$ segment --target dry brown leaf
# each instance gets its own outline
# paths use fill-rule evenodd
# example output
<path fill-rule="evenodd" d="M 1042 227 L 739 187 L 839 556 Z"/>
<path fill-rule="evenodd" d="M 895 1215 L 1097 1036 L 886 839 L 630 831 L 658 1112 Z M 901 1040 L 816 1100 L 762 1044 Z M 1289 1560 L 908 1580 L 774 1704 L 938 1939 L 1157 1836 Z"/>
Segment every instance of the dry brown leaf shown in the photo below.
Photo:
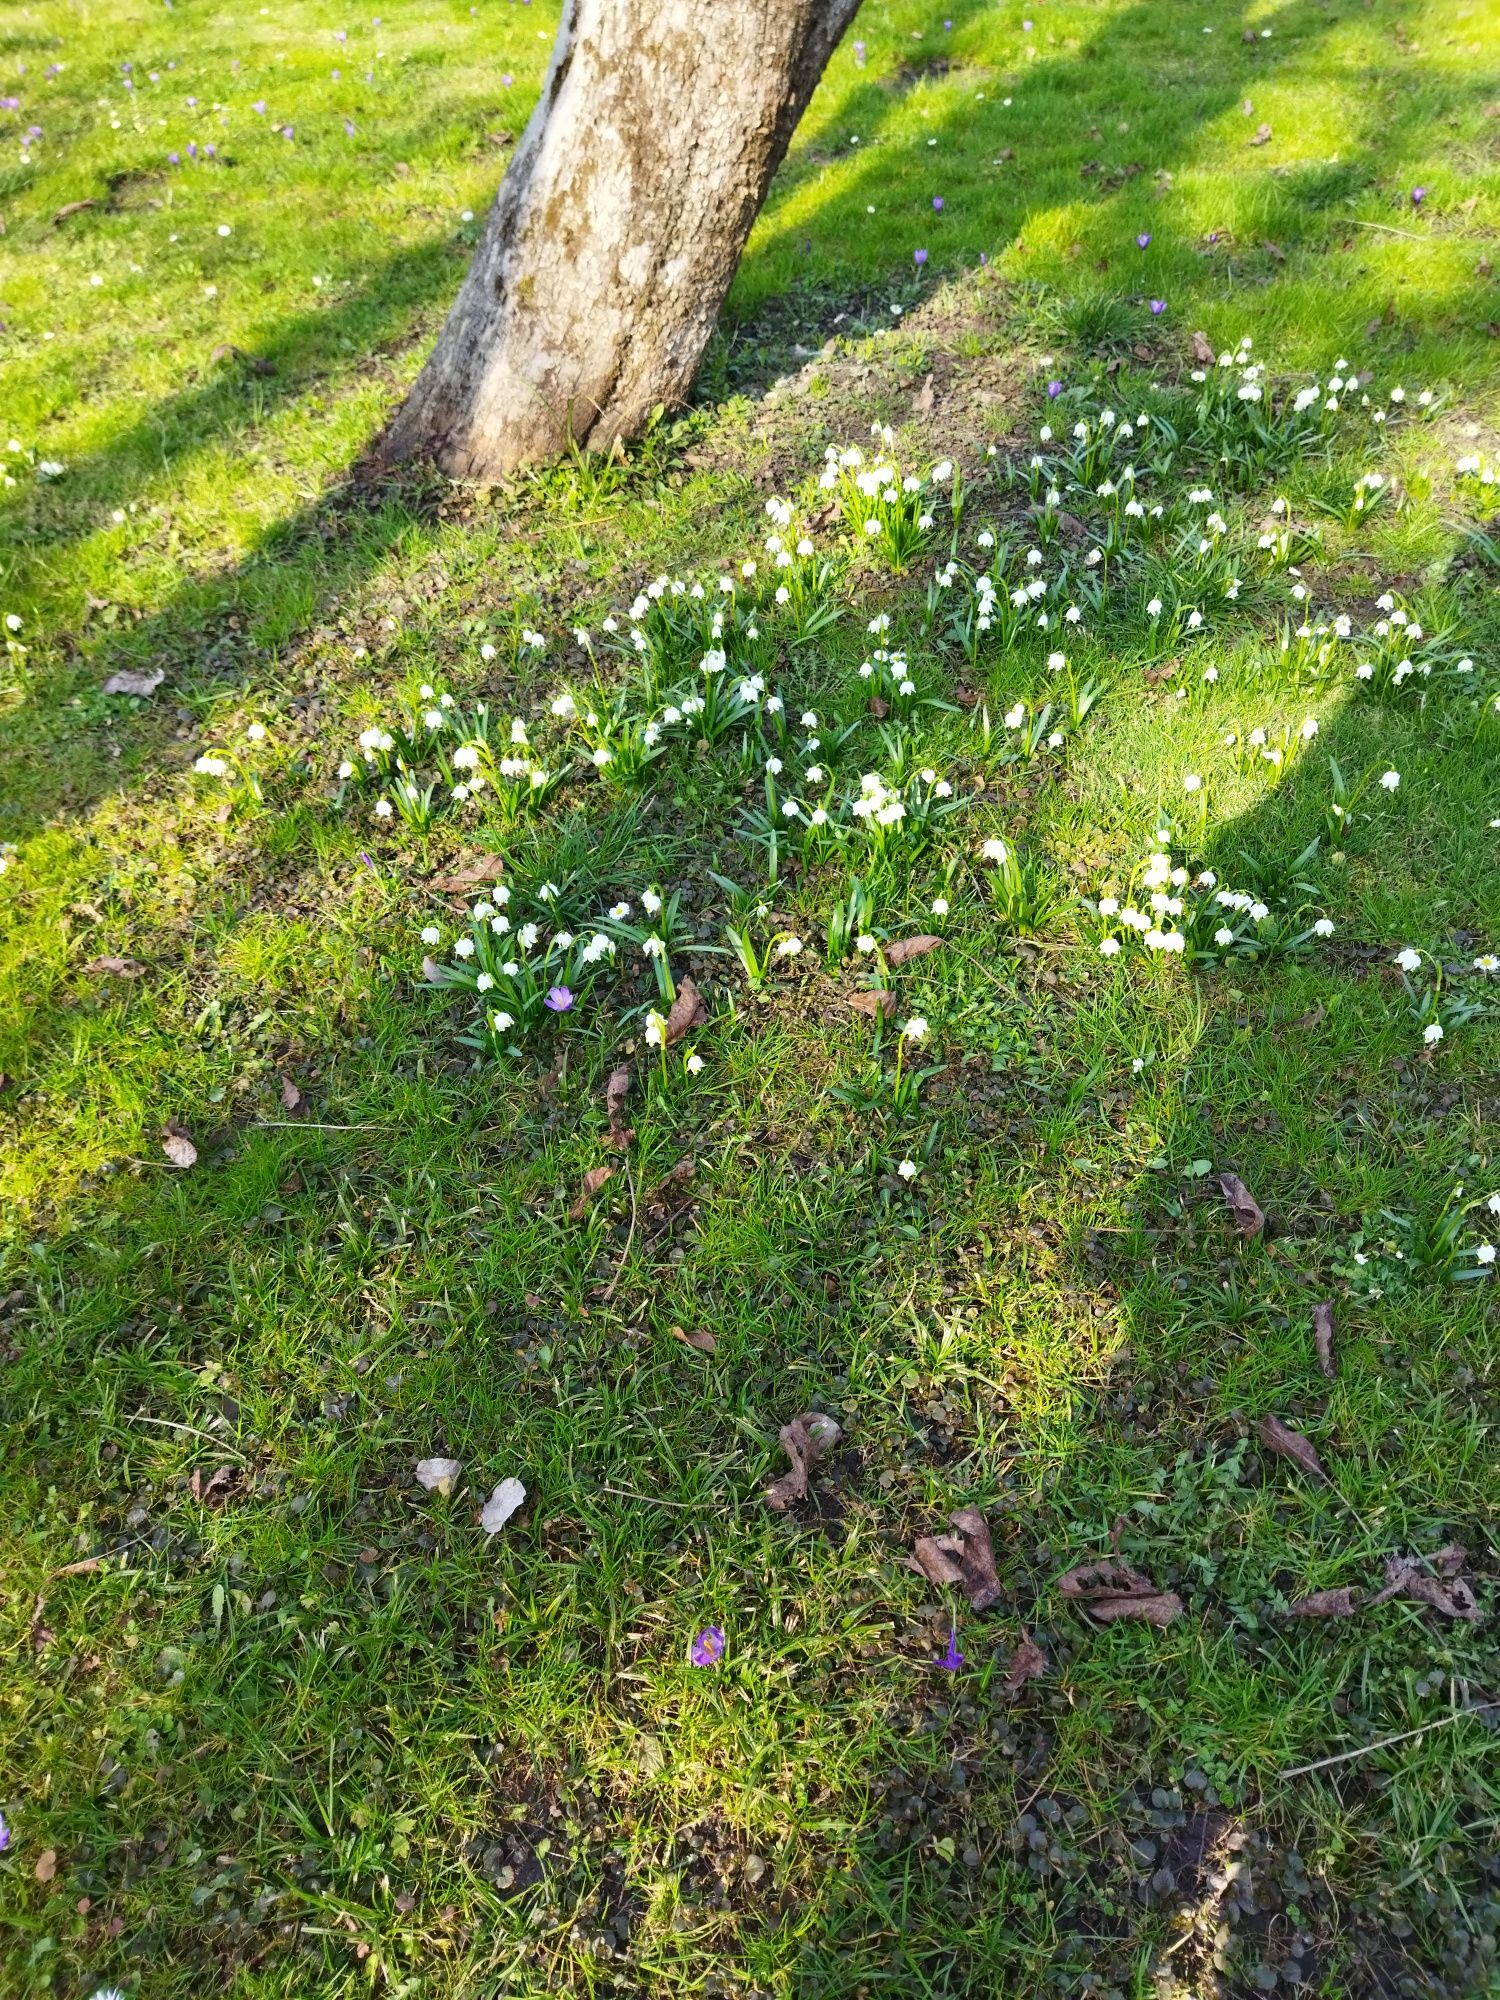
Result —
<path fill-rule="evenodd" d="M 90 960 L 82 969 L 86 975 L 109 975 L 128 980 L 139 979 L 145 975 L 147 968 L 142 962 L 130 957 L 111 955 Z"/>
<path fill-rule="evenodd" d="M 708 1020 L 707 1006 L 691 977 L 684 977 L 678 984 L 676 994 L 666 1018 L 664 1045 L 670 1048 L 695 1028 L 703 1026 Z"/>
<path fill-rule="evenodd" d="M 631 1085 L 631 1069 L 627 1063 L 614 1068 L 608 1079 L 606 1089 L 606 1110 L 609 1127 L 609 1142 L 621 1151 L 628 1148 L 635 1138 L 634 1129 L 624 1123 L 624 1108 Z"/>
<path fill-rule="evenodd" d="M 1332 1380 L 1336 1373 L 1334 1350 L 1335 1331 L 1332 1301 L 1323 1301 L 1313 1307 L 1313 1328 L 1315 1347 L 1319 1368 L 1325 1377 Z"/>
<path fill-rule="evenodd" d="M 1347 1617 L 1359 1610 L 1364 1602 L 1363 1592 L 1351 1586 L 1344 1586 L 1312 1593 L 1289 1602 L 1287 1616 L 1315 1619 L 1333 1619 Z"/>
<path fill-rule="evenodd" d="M 1203 366 L 1213 365 L 1216 360 L 1216 351 L 1203 332 L 1197 330 L 1192 337 L 1192 353 L 1194 361 Z"/>
<path fill-rule="evenodd" d="M 961 1584 L 964 1572 L 958 1559 L 964 1546 L 958 1535 L 945 1535 L 940 1537 L 921 1536 L 916 1539 L 911 1557 L 907 1559 L 907 1566 L 922 1575 L 938 1587 L 953 1587 Z"/>
<path fill-rule="evenodd" d="M 1248 146 L 1255 147 L 1263 146 L 1272 138 L 1272 127 L 1267 123 L 1261 123 L 1247 142 Z"/>
<path fill-rule="evenodd" d="M 889 705 L 883 698 L 877 695 L 869 697 L 868 706 L 869 713 L 878 720 L 884 720 L 889 715 Z"/>
<path fill-rule="evenodd" d="M 1286 262 L 1286 252 L 1270 238 L 1262 239 L 1262 248 L 1278 262 Z"/>
<path fill-rule="evenodd" d="M 95 198 L 85 198 L 64 204 L 55 213 L 52 219 L 52 226 L 56 227 L 61 222 L 78 213 L 96 208 Z"/>
<path fill-rule="evenodd" d="M 1046 1673 L 1049 1663 L 1044 1650 L 1023 1628 L 1020 1642 L 1013 1651 L 999 1690 L 1002 1697 L 1014 1699 L 1028 1679 L 1039 1677 Z"/>
<path fill-rule="evenodd" d="M 780 1443 L 790 1462 L 791 1470 L 775 1481 L 766 1491 L 764 1497 L 768 1505 L 778 1511 L 783 1511 L 794 1502 L 806 1498 L 809 1477 L 821 1456 L 836 1443 L 842 1434 L 841 1428 L 834 1419 L 821 1412 L 809 1412 L 798 1416 L 780 1429 Z"/>
<path fill-rule="evenodd" d="M 216 1501 L 224 1498 L 234 1477 L 234 1468 L 223 1465 L 204 1482 L 200 1468 L 194 1470 L 189 1481 L 189 1489 L 194 1499 L 205 1505 L 211 1505 Z"/>
<path fill-rule="evenodd" d="M 887 964 L 898 967 L 941 946 L 943 941 L 940 937 L 923 934 L 891 942 L 882 949 Z"/>
<path fill-rule="evenodd" d="M 428 954 L 423 958 L 421 968 L 423 981 L 429 985 L 435 986 L 443 984 L 442 973 L 442 966 Z"/>
<path fill-rule="evenodd" d="M 1230 1210 L 1239 1233 L 1247 1238 L 1255 1238 L 1265 1229 L 1266 1215 L 1240 1178 L 1230 1172 L 1217 1176 L 1224 1199 Z"/>
<path fill-rule="evenodd" d="M 298 1085 L 289 1078 L 283 1076 L 281 1085 L 280 1100 L 283 1108 L 290 1113 L 295 1113 L 304 1107 L 304 1096 Z"/>
<path fill-rule="evenodd" d="M 592 1198 L 618 1171 L 612 1166 L 600 1166 L 588 1170 L 583 1177 L 579 1194 L 569 1210 L 569 1218 L 575 1222 L 581 1220 Z"/>
<path fill-rule="evenodd" d="M 1259 1438 L 1268 1449 L 1290 1459 L 1311 1476 L 1326 1480 L 1328 1476 L 1311 1441 L 1301 1433 L 1292 1429 L 1273 1413 L 1259 1420 L 1256 1427 Z"/>
<path fill-rule="evenodd" d="M 702 1329 L 687 1331 L 675 1325 L 669 1329 L 672 1337 L 695 1350 L 706 1353 L 716 1352 L 716 1340 L 712 1333 Z"/>
<path fill-rule="evenodd" d="M 434 878 L 430 886 L 442 894 L 461 894 L 472 888 L 501 880 L 504 872 L 504 862 L 501 856 L 491 854 L 480 856 L 449 875 Z"/>
<path fill-rule="evenodd" d="M 1061 1594 L 1080 1603 L 1096 1621 L 1107 1623 L 1123 1619 L 1139 1619 L 1164 1629 L 1183 1611 L 1182 1599 L 1174 1592 L 1161 1590 L 1126 1561 L 1116 1559 L 1077 1566 L 1064 1574 L 1057 1583 Z"/>
<path fill-rule="evenodd" d="M 848 1004 L 851 1011 L 889 1020 L 894 1017 L 897 1009 L 896 994 L 886 989 L 862 989 L 849 997 Z"/>
<path fill-rule="evenodd" d="M 1455 1542 L 1425 1558 L 1401 1556 L 1388 1557 L 1385 1564 L 1385 1584 L 1369 1600 L 1372 1607 L 1398 1596 L 1427 1606 L 1443 1616 L 1477 1624 L 1483 1618 L 1470 1583 L 1460 1574 L 1467 1552 Z"/>
<path fill-rule="evenodd" d="M 1181 663 L 1180 658 L 1174 656 L 1166 661 L 1146 668 L 1144 672 L 1144 678 L 1148 686 L 1156 686 L 1173 677 Z"/>
<path fill-rule="evenodd" d="M 110 676 L 103 685 L 104 694 L 115 694 L 149 698 L 165 679 L 165 670 L 158 669 L 147 672 L 131 670 L 120 670 Z"/>
<path fill-rule="evenodd" d="M 57 1872 L 57 1854 L 55 1849 L 48 1848 L 39 1855 L 33 1869 L 34 1877 L 38 1883 L 46 1884 L 53 1881 Z"/>
<path fill-rule="evenodd" d="M 918 415 L 926 415 L 932 412 L 935 400 L 932 375 L 928 374 L 913 400 L 913 412 Z"/>
<path fill-rule="evenodd" d="M 1289 1023 L 1294 1028 L 1305 1032 L 1309 1032 L 1320 1026 L 1326 1017 L 1327 1010 L 1323 1002 L 1319 1002 Z"/>
<path fill-rule="evenodd" d="M 88 1557 L 65 1565 L 53 1572 L 54 1577 L 97 1572 L 102 1566 L 100 1557 Z"/>
<path fill-rule="evenodd" d="M 950 1515 L 950 1524 L 962 1538 L 962 1587 L 974 1612 L 983 1612 L 1003 1595 L 997 1572 L 990 1533 L 984 1517 L 976 1508 L 969 1506 L 957 1510 Z"/>
<path fill-rule="evenodd" d="M 163 1150 L 171 1165 L 183 1170 L 191 1169 L 198 1161 L 198 1150 L 188 1133 L 177 1120 L 168 1120 L 160 1136 Z"/>

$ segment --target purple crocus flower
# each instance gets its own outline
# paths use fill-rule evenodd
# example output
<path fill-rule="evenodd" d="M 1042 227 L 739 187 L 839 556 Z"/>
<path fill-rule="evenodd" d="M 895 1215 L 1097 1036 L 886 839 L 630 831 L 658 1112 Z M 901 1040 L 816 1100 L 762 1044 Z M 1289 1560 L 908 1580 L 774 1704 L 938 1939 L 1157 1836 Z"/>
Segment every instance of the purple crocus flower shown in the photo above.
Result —
<path fill-rule="evenodd" d="M 266 103 L 264 99 L 254 101 L 252 105 L 252 110 L 259 115 L 264 115 L 266 111 Z"/>
<path fill-rule="evenodd" d="M 344 120 L 344 129 L 347 137 L 353 138 L 356 132 L 356 128 L 352 120 Z"/>
<path fill-rule="evenodd" d="M 180 155 L 175 151 L 171 151 L 167 156 L 168 165 L 175 167 L 180 165 Z"/>
<path fill-rule="evenodd" d="M 379 873 L 376 865 L 367 852 L 361 850 L 359 858 L 369 869 L 373 873 Z"/>
<path fill-rule="evenodd" d="M 854 58 L 856 66 L 864 67 L 866 58 L 866 44 L 860 40 L 856 40 L 853 45 Z"/>
<path fill-rule="evenodd" d="M 188 108 L 196 108 L 199 100 L 194 96 L 189 96 L 185 99 L 185 103 Z"/>
<path fill-rule="evenodd" d="M 1048 382 L 1046 390 L 1049 399 L 1054 400 L 1061 394 L 1064 385 L 1060 379 L 1054 379 Z"/>
<path fill-rule="evenodd" d="M 917 248 L 914 252 L 914 262 L 919 269 L 924 266 L 928 259 L 928 251 L 924 248 Z"/>
<path fill-rule="evenodd" d="M 216 146 L 212 143 L 208 143 L 204 148 L 204 156 L 207 158 L 216 158 Z"/>
<path fill-rule="evenodd" d="M 956 1630 L 951 1628 L 946 1654 L 935 1662 L 940 1667 L 951 1672 L 957 1672 L 964 1663 L 965 1657 L 956 1647 Z"/>
<path fill-rule="evenodd" d="M 725 1649 L 725 1636 L 722 1630 L 716 1626 L 709 1626 L 697 1634 L 690 1647 L 690 1660 L 695 1666 L 704 1667 L 717 1664 L 723 1656 Z"/>
<path fill-rule="evenodd" d="M 0 1852 L 4 1851 L 9 1847 L 11 1837 L 9 1827 L 2 1814 L 0 1814 Z"/>
<path fill-rule="evenodd" d="M 934 196 L 932 199 L 932 206 L 935 212 L 940 213 L 944 210 L 944 198 L 940 196 Z"/>
<path fill-rule="evenodd" d="M 501 76 L 500 81 L 503 87 L 510 88 L 513 82 L 512 74 L 506 73 Z"/>
<path fill-rule="evenodd" d="M 1148 247 L 1152 239 L 1149 232 L 1141 232 L 1135 238 L 1138 248 L 1143 250 Z"/>
<path fill-rule="evenodd" d="M 198 150 L 195 142 L 189 142 L 185 149 L 189 158 L 196 159 Z"/>
<path fill-rule="evenodd" d="M 1166 301 L 1161 299 L 1153 299 L 1148 302 L 1153 317 L 1159 316 L 1166 310 Z"/>
<path fill-rule="evenodd" d="M 546 994 L 544 1004 L 553 1013 L 563 1013 L 569 1011 L 574 1003 L 574 995 L 565 985 L 554 985 Z"/>
<path fill-rule="evenodd" d="M 1414 207 L 1419 207 L 1426 198 L 1427 191 L 1424 186 L 1416 186 L 1411 191 L 1411 202 Z"/>

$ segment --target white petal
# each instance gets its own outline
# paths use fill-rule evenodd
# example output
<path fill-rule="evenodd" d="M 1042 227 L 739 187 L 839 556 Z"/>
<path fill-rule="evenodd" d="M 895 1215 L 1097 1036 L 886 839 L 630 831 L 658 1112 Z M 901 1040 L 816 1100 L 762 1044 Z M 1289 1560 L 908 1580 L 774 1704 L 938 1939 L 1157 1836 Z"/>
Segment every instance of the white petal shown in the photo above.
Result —
<path fill-rule="evenodd" d="M 461 1461 L 452 1458 L 432 1457 L 418 1461 L 415 1470 L 417 1480 L 427 1490 L 447 1494 L 452 1491 L 454 1483 L 462 1469 Z"/>
<path fill-rule="evenodd" d="M 527 1496 L 526 1488 L 520 1480 L 513 1477 L 501 1481 L 495 1488 L 480 1514 L 481 1525 L 489 1536 L 500 1530 L 523 1503 Z"/>

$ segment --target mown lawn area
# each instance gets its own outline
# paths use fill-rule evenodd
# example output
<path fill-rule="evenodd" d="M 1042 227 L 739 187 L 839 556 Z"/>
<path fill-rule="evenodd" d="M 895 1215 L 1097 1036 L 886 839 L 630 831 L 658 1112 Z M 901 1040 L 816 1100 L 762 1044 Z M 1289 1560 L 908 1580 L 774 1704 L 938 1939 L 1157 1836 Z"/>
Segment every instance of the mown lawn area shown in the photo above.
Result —
<path fill-rule="evenodd" d="M 539 1 L 390 0 L 378 21 L 332 7 L 37 3 L 0 18 L 0 1414 L 0 1997 L 715 1995 L 802 2000 L 1493 1994 L 1500 1918 L 1494 1256 L 1500 1224 L 1500 14 L 1476 1 L 1284 0 L 1282 4 L 865 0 L 761 215 L 692 400 L 624 455 L 575 459 L 481 491 L 373 473 L 368 451 L 433 339 L 544 73 L 557 13 Z"/>

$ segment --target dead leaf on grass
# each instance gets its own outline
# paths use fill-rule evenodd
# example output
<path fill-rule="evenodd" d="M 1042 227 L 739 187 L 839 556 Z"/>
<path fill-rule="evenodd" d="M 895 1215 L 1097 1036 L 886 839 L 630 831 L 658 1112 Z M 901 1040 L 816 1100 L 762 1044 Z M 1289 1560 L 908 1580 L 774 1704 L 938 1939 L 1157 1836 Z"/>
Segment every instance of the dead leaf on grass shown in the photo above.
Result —
<path fill-rule="evenodd" d="M 1272 138 L 1272 127 L 1267 123 L 1261 123 L 1246 143 L 1252 147 L 1262 147 Z"/>
<path fill-rule="evenodd" d="M 591 1199 L 618 1171 L 612 1166 L 600 1166 L 588 1170 L 583 1177 L 579 1194 L 569 1210 L 569 1219 L 575 1222 L 581 1220 Z"/>
<path fill-rule="evenodd" d="M 1335 1619 L 1350 1616 L 1361 1608 L 1364 1601 L 1364 1593 L 1350 1585 L 1315 1592 L 1291 1601 L 1288 1606 L 1288 1616 L 1315 1619 Z"/>
<path fill-rule="evenodd" d="M 631 1085 L 631 1070 L 629 1064 L 615 1067 L 608 1079 L 606 1089 L 606 1110 L 609 1127 L 609 1142 L 621 1151 L 627 1149 L 634 1140 L 634 1129 L 624 1123 L 624 1108 Z"/>
<path fill-rule="evenodd" d="M 94 198 L 84 198 L 64 204 L 55 212 L 51 222 L 54 227 L 77 213 L 94 209 L 97 205 Z"/>
<path fill-rule="evenodd" d="M 1371 1607 L 1399 1597 L 1425 1605 L 1443 1616 L 1477 1624 L 1483 1617 L 1470 1584 L 1460 1573 L 1467 1558 L 1463 1546 L 1453 1543 L 1427 1557 L 1391 1556 L 1385 1561 L 1385 1584 L 1368 1600 Z"/>
<path fill-rule="evenodd" d="M 147 968 L 143 963 L 131 957 L 115 955 L 108 955 L 91 960 L 83 968 L 85 975 L 108 975 L 131 981 L 144 977 Z"/>
<path fill-rule="evenodd" d="M 981 1612 L 991 1607 L 1003 1593 L 997 1573 L 989 1530 L 982 1514 L 971 1506 L 955 1510 L 949 1518 L 953 1533 L 918 1537 L 906 1565 L 941 1587 L 955 1586 L 962 1589 L 973 1610 Z"/>
<path fill-rule="evenodd" d="M 913 399 L 913 412 L 918 415 L 927 415 L 932 412 L 935 400 L 932 374 L 927 374 L 922 386 Z"/>
<path fill-rule="evenodd" d="M 194 1499 L 207 1506 L 225 1498 L 234 1476 L 234 1467 L 223 1466 L 210 1475 L 207 1481 L 203 1481 L 201 1469 L 194 1469 L 189 1482 L 189 1489 Z"/>
<path fill-rule="evenodd" d="M 164 1127 L 161 1136 L 162 1148 L 169 1162 L 181 1170 L 191 1169 L 198 1161 L 198 1149 L 184 1127 L 177 1120 L 169 1120 Z"/>
<path fill-rule="evenodd" d="M 1144 672 L 1144 678 L 1148 686 L 1156 686 L 1173 677 L 1181 663 L 1179 657 L 1174 656 L 1166 661 L 1146 668 Z"/>
<path fill-rule="evenodd" d="M 897 1009 L 896 995 L 888 989 L 863 989 L 849 997 L 848 1004 L 851 1011 L 889 1020 L 893 1018 Z"/>
<path fill-rule="evenodd" d="M 1240 1234 L 1247 1238 L 1255 1238 L 1265 1229 L 1266 1215 L 1237 1174 L 1225 1173 L 1218 1176 L 1219 1186 Z"/>
<path fill-rule="evenodd" d="M 423 981 L 432 986 L 438 986 L 444 983 L 442 976 L 442 966 L 428 954 L 423 958 L 421 968 Z"/>
<path fill-rule="evenodd" d="M 1042 1648 L 1023 1628 L 1020 1642 L 1013 1651 L 1000 1687 L 1001 1697 L 1013 1699 L 1018 1695 L 1025 1682 L 1045 1674 L 1049 1664 L 1047 1656 Z"/>
<path fill-rule="evenodd" d="M 832 1417 L 820 1412 L 808 1412 L 794 1418 L 779 1431 L 780 1444 L 790 1462 L 791 1470 L 775 1481 L 765 1492 L 764 1499 L 773 1510 L 782 1511 L 807 1496 L 809 1476 L 824 1453 L 835 1445 L 842 1434 L 841 1427 Z"/>
<path fill-rule="evenodd" d="M 448 875 L 434 878 L 430 886 L 441 893 L 460 894 L 472 888 L 501 880 L 504 872 L 504 858 L 494 854 L 480 856 Z"/>
<path fill-rule="evenodd" d="M 34 1866 L 33 1873 L 36 1881 L 43 1884 L 51 1883 L 55 1878 L 57 1871 L 57 1854 L 55 1849 L 48 1848 L 39 1855 Z"/>
<path fill-rule="evenodd" d="M 1057 1581 L 1061 1594 L 1079 1603 L 1095 1619 L 1104 1624 L 1124 1619 L 1140 1619 L 1162 1630 L 1180 1615 L 1184 1607 L 1177 1593 L 1160 1589 L 1123 1559 L 1075 1566 Z"/>
<path fill-rule="evenodd" d="M 671 1336 L 686 1345 L 700 1352 L 715 1353 L 717 1343 L 713 1334 L 703 1329 L 687 1331 L 675 1325 L 670 1328 Z"/>
<path fill-rule="evenodd" d="M 498 1533 L 526 1500 L 527 1490 L 519 1479 L 512 1477 L 501 1481 L 495 1488 L 481 1511 L 480 1523 L 488 1537 Z"/>
<path fill-rule="evenodd" d="M 455 1483 L 462 1470 L 462 1462 L 454 1458 L 440 1457 L 430 1457 L 417 1461 L 415 1468 L 415 1476 L 424 1489 L 446 1496 L 452 1492 Z"/>
<path fill-rule="evenodd" d="M 120 670 L 108 678 L 101 689 L 106 694 L 123 695 L 150 698 L 166 677 L 163 669 L 146 672 L 131 670 Z"/>
<path fill-rule="evenodd" d="M 920 934 L 908 938 L 892 941 L 883 948 L 883 955 L 890 966 L 899 967 L 940 947 L 944 941 L 939 937 L 926 934 Z"/>
<path fill-rule="evenodd" d="M 81 1559 L 63 1566 L 51 1574 L 56 1577 L 97 1572 L 103 1566 L 100 1557 L 90 1557 Z"/>
<path fill-rule="evenodd" d="M 708 1012 L 706 1004 L 691 977 L 685 977 L 678 983 L 676 996 L 667 1014 L 664 1035 L 664 1046 L 671 1048 L 694 1028 L 702 1026 L 707 1022 Z"/>
<path fill-rule="evenodd" d="M 1192 337 L 1192 353 L 1194 361 L 1203 366 L 1213 365 L 1216 361 L 1216 351 L 1203 332 L 1195 331 Z"/>
<path fill-rule="evenodd" d="M 282 1106 L 287 1112 L 295 1114 L 304 1107 L 304 1096 L 299 1086 L 289 1078 L 283 1076 L 281 1086 L 280 1099 Z"/>
<path fill-rule="evenodd" d="M 1319 1367 L 1325 1377 L 1331 1380 L 1337 1375 L 1334 1351 L 1335 1330 L 1332 1301 L 1324 1301 L 1314 1305 L 1312 1314 L 1315 1349 Z"/>
<path fill-rule="evenodd" d="M 889 704 L 879 695 L 874 695 L 869 698 L 868 709 L 871 715 L 878 720 L 884 720 L 889 715 Z"/>
<path fill-rule="evenodd" d="M 1291 1428 L 1272 1413 L 1259 1420 L 1256 1427 L 1261 1442 L 1270 1450 L 1292 1460 L 1309 1475 L 1326 1481 L 1329 1477 L 1311 1441 L 1301 1433 Z"/>

